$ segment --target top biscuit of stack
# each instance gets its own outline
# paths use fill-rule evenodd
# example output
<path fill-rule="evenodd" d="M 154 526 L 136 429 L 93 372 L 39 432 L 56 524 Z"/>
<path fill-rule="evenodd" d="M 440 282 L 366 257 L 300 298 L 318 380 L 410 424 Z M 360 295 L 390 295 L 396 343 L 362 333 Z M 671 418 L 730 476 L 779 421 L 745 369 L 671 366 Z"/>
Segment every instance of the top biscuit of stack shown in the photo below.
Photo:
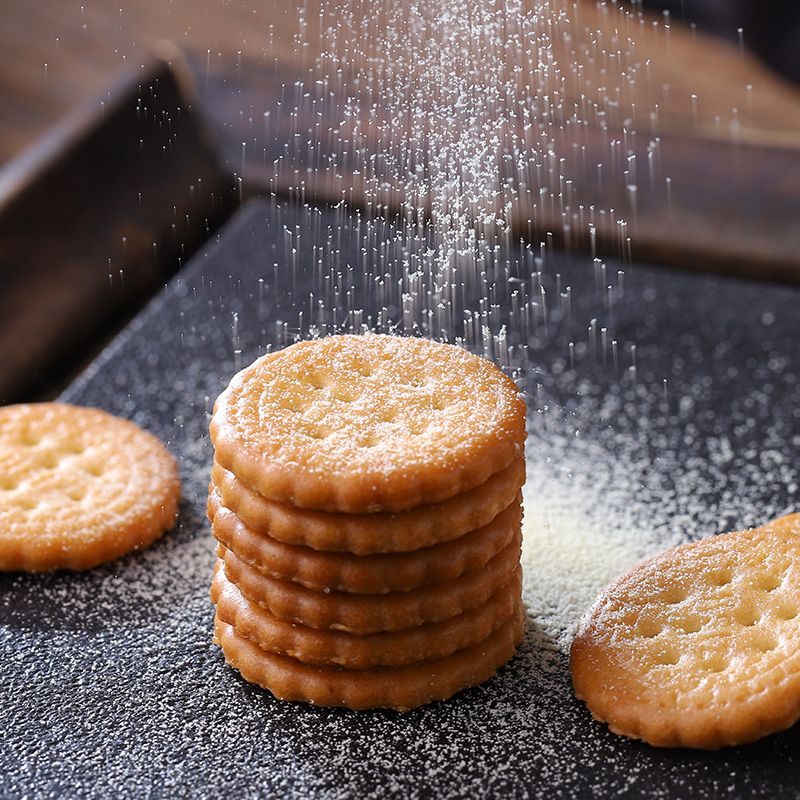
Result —
<path fill-rule="evenodd" d="M 492 363 L 460 348 L 423 339 L 382 335 L 342 335 L 302 342 L 262 357 L 237 375 L 216 402 L 210 429 L 216 461 L 257 493 L 273 501 L 296 507 L 352 514 L 401 511 L 424 504 L 440 502 L 477 487 L 520 455 L 525 440 L 525 408 L 515 384 Z"/>

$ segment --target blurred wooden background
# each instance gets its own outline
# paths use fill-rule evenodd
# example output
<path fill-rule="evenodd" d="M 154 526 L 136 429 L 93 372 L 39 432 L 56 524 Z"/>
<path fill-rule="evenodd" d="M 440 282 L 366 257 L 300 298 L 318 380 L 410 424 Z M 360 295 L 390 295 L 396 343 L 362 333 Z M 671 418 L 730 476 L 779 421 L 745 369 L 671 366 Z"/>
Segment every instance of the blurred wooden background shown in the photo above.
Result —
<path fill-rule="evenodd" d="M 127 0 L 123 3 L 106 0 L 90 0 L 78 5 L 56 0 L 0 0 L 0 166 L 9 160 L 64 115 L 101 92 L 117 72 L 138 67 L 161 41 L 169 40 L 201 65 L 198 80 L 203 89 L 203 69 L 211 75 L 228 75 L 233 81 L 241 63 L 269 68 L 277 61 L 297 67 L 312 63 L 321 50 L 322 32 L 314 27 L 321 16 L 312 2 L 303 14 L 301 3 L 290 0 L 241 0 Z M 708 137 L 724 136 L 735 119 L 743 141 L 800 147 L 800 92 L 735 45 L 682 26 L 674 18 L 666 28 L 660 18 L 635 9 L 633 19 L 622 28 L 616 5 L 586 0 L 577 3 L 558 0 L 555 7 L 564 7 L 575 22 L 572 32 L 589 42 L 602 33 L 607 46 L 618 38 L 623 49 L 628 38 L 635 38 L 637 61 L 649 61 L 647 82 L 642 81 L 633 90 L 641 93 L 641 108 L 648 108 L 656 91 L 661 131 L 678 130 Z M 297 38 L 301 31 L 304 44 L 298 47 Z"/>
<path fill-rule="evenodd" d="M 587 124 L 586 163 L 607 161 L 609 138 L 638 132 L 638 141 L 628 145 L 644 164 L 652 138 L 659 137 L 661 171 L 670 181 L 669 194 L 638 192 L 635 214 L 624 183 L 596 185 L 589 174 L 578 188 L 583 206 L 611 206 L 629 220 L 635 258 L 789 280 L 800 276 L 800 227 L 786 224 L 800 213 L 794 187 L 800 180 L 795 154 L 800 152 L 800 88 L 776 75 L 739 46 L 642 10 L 639 4 L 624 6 L 599 0 L 551 0 L 553 52 L 563 83 L 559 88 L 567 106 L 584 107 L 603 94 L 603 128 Z M 55 0 L 28 3 L 0 0 L 0 166 L 7 163 L 66 115 L 87 105 L 96 110 L 115 75 L 137 74 L 165 41 L 187 57 L 199 99 L 197 111 L 209 120 L 217 135 L 221 163 L 252 191 L 284 190 L 291 176 L 275 179 L 260 168 L 275 142 L 264 141 L 262 119 L 271 114 L 271 137 L 291 136 L 284 101 L 282 118 L 278 96 L 303 79 L 326 46 L 325 27 L 337 21 L 336 4 L 330 1 L 256 0 L 132 0 L 123 4 L 97 0 L 74 6 Z M 307 178 L 321 199 L 337 198 L 340 187 L 330 185 L 330 176 L 318 173 Z M 616 230 L 599 226 L 598 235 L 605 250 L 614 255 Z M 382 46 L 367 28 L 357 45 L 367 51 Z M 542 218 L 537 224 L 558 231 L 561 220 Z M 523 228 L 528 208 L 518 209 Z"/>
<path fill-rule="evenodd" d="M 291 138 L 295 126 L 320 124 L 286 111 L 307 90 L 303 83 L 326 45 L 325 28 L 337 19 L 333 3 L 242 0 L 86 0 L 80 5 L 57 0 L 0 0 L 0 364 L 0 403 L 36 392 L 52 393 L 58 384 L 52 364 L 68 364 L 63 345 L 72 338 L 85 359 L 139 306 L 247 194 L 292 191 L 294 174 L 275 176 L 265 167 L 271 147 Z M 782 280 L 800 281 L 800 88 L 773 73 L 740 47 L 630 6 L 594 0 L 552 0 L 554 60 L 562 66 L 564 98 L 579 105 L 588 87 L 605 95 L 603 126 L 586 128 L 586 160 L 607 158 L 608 137 L 635 127 L 643 133 L 629 151 L 645 163 L 652 138 L 658 137 L 660 168 L 670 179 L 671 192 L 641 192 L 630 227 L 630 252 L 623 253 L 612 224 L 599 229 L 598 240 L 606 252 L 664 264 Z M 118 111 L 124 129 L 123 100 L 152 95 L 154 82 L 171 83 L 175 75 L 160 72 L 155 54 L 182 65 L 179 85 L 171 86 L 159 114 L 182 116 L 183 134 L 159 147 L 183 150 L 184 161 L 163 172 L 152 155 L 131 168 L 120 153 L 92 160 L 91 148 L 78 160 L 75 146 L 95 129 L 112 136 L 106 115 Z M 626 185 L 596 184 L 589 178 L 575 189 L 584 208 L 594 204 L 629 208 Z M 337 200 L 344 190 L 324 173 L 308 174 L 308 197 Z M 209 208 L 198 207 L 194 177 L 201 176 L 215 203 Z M 138 205 L 121 179 L 133 169 L 139 170 Z M 562 220 L 539 216 L 534 237 L 559 228 Z M 165 187 L 161 207 L 141 201 Z M 87 324 L 107 304 L 104 326 Z M 624 65 L 636 65 L 637 80 L 629 81 Z M 75 288 L 84 275 L 92 273 L 91 287 Z M 193 87 L 183 95 L 183 65 Z M 531 210 L 518 208 L 521 230 Z M 363 47 L 381 47 L 365 33 Z M 194 220 L 176 233 L 180 219 Z M 294 171 L 304 172 L 301 152 Z M 587 242 L 560 242 L 585 248 Z M 69 171 L 53 169 L 68 161 Z M 567 68 L 580 60 L 581 70 Z"/>

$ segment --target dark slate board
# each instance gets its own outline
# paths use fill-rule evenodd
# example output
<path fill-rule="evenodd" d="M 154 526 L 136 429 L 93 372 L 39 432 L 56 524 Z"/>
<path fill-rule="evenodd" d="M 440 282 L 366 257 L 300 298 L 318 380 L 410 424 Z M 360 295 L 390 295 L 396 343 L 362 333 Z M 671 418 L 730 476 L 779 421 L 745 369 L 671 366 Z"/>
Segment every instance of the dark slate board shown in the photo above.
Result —
<path fill-rule="evenodd" d="M 486 685 L 405 715 L 388 712 L 355 713 L 278 702 L 231 671 L 209 637 L 213 612 L 207 596 L 215 556 L 204 507 L 212 456 L 207 430 L 213 400 L 237 369 L 313 324 L 323 332 L 362 324 L 387 328 L 375 309 L 403 299 L 364 274 L 389 258 L 381 243 L 393 232 L 391 226 L 375 228 L 347 212 L 259 202 L 244 208 L 211 246 L 189 265 L 63 396 L 66 401 L 101 407 L 134 420 L 160 436 L 180 460 L 185 493 L 179 525 L 149 550 L 84 574 L 0 576 L 0 710 L 0 798 L 353 797 L 780 797 L 800 796 L 799 727 L 755 744 L 714 753 L 660 750 L 612 736 L 572 698 L 566 659 L 540 621 L 548 609 L 529 608 L 527 637 L 511 664 Z M 797 289 L 550 253 L 520 254 L 511 248 L 487 285 L 497 285 L 486 320 L 495 327 L 507 322 L 512 364 L 532 410 L 529 452 L 539 459 L 541 473 L 584 474 L 577 487 L 595 486 L 596 512 L 611 525 L 627 512 L 632 526 L 665 543 L 757 524 L 794 509 L 800 460 Z M 509 312 L 518 301 L 509 296 L 525 282 L 540 305 L 529 316 Z M 478 282 L 455 315 L 461 320 L 485 285 Z M 535 267 L 543 274 L 531 282 L 526 273 Z M 320 306 L 327 291 L 338 301 Z M 387 313 L 402 321 L 400 306 Z"/>

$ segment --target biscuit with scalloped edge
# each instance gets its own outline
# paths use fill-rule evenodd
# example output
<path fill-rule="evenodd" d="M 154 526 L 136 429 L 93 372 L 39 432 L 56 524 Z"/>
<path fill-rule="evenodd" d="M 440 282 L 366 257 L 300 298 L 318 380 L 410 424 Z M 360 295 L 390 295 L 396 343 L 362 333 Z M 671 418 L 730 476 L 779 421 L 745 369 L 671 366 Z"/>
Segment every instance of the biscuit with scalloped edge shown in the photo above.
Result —
<path fill-rule="evenodd" d="M 517 530 L 512 540 L 484 566 L 464 573 L 451 581 L 426 585 L 410 591 L 375 595 L 363 595 L 340 592 L 313 591 L 290 581 L 277 580 L 265 575 L 247 564 L 221 545 L 218 550 L 220 557 L 224 559 L 226 576 L 246 597 L 264 607 L 280 619 L 314 628 L 346 631 L 358 635 L 406 629 L 425 623 L 445 620 L 484 603 L 500 585 L 509 581 L 513 570 L 519 565 L 521 534 Z"/>
<path fill-rule="evenodd" d="M 12 405 L 0 408 L 0 570 L 42 572 L 57 569 L 85 570 L 150 544 L 175 523 L 181 491 L 177 462 L 155 436 L 133 423 L 100 410 L 55 402 Z"/>
<path fill-rule="evenodd" d="M 570 663 L 576 696 L 585 701 L 594 718 L 607 722 L 612 732 L 644 740 L 655 746 L 713 749 L 752 742 L 768 734 L 788 728 L 800 718 L 800 515 L 794 514 L 757 529 L 724 534 L 673 548 L 635 567 L 604 589 L 582 619 L 572 646 Z"/>
<path fill-rule="evenodd" d="M 223 504 L 237 514 L 241 521 L 253 530 L 290 545 L 304 546 L 323 551 L 339 551 L 362 555 L 412 551 L 455 539 L 490 522 L 512 502 L 525 480 L 525 457 L 519 454 L 507 467 L 492 475 L 480 486 L 439 503 L 423 505 L 395 513 L 349 514 L 303 509 L 273 502 L 251 490 L 221 465 L 215 462 L 212 469 L 211 482 L 220 495 Z"/>
<path fill-rule="evenodd" d="M 526 409 L 515 383 L 493 363 L 456 346 L 421 338 L 368 334 L 334 336 L 300 342 L 262 357 L 236 375 L 216 400 L 210 428 L 216 461 L 254 491 L 275 502 L 303 508 L 350 513 L 394 512 L 442 501 L 480 486 L 492 475 L 508 466 L 522 451 L 526 434 Z"/>
<path fill-rule="evenodd" d="M 291 581 L 317 591 L 337 591 L 358 594 L 380 594 L 417 589 L 421 586 L 453 580 L 463 573 L 482 566 L 509 543 L 515 532 L 520 530 L 522 517 L 521 494 L 489 523 L 456 539 L 409 552 L 389 553 L 360 556 L 349 553 L 320 551 L 308 547 L 284 544 L 249 528 L 230 510 L 220 503 L 218 492 L 212 486 L 207 505 L 213 535 L 218 541 L 255 569 L 274 578 Z"/>
<path fill-rule="evenodd" d="M 424 624 L 403 631 L 383 632 L 360 636 L 341 631 L 322 630 L 284 621 L 245 597 L 234 584 L 228 581 L 219 563 L 211 588 L 211 598 L 219 618 L 234 627 L 238 635 L 250 640 L 263 649 L 277 654 L 290 656 L 304 663 L 362 669 L 377 666 L 404 666 L 415 662 L 444 657 L 456 651 L 477 645 L 511 617 L 521 600 L 521 568 L 517 567 L 509 581 L 498 587 L 485 603 L 441 622 Z"/>
<path fill-rule="evenodd" d="M 520 603 L 511 618 L 479 644 L 438 659 L 427 660 L 399 667 L 381 666 L 358 670 L 341 667 L 309 665 L 287 656 L 270 653 L 237 633 L 235 629 L 216 616 L 214 639 L 221 647 L 227 663 L 238 671 L 246 681 L 260 685 L 280 700 L 301 701 L 321 706 L 345 707 L 356 710 L 379 708 L 407 711 L 432 702 L 446 699 L 462 690 L 485 682 L 512 658 L 524 635 L 524 609 Z"/>

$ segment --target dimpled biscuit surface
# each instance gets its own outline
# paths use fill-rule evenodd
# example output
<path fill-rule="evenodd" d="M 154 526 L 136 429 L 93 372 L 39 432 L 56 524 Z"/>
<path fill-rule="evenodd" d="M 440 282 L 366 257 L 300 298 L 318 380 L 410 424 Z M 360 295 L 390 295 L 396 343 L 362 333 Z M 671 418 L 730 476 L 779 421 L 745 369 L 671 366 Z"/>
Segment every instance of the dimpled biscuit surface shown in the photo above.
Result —
<path fill-rule="evenodd" d="M 711 749 L 748 743 L 794 724 L 800 717 L 800 515 L 791 515 L 758 529 L 720 535 L 670 550 L 635 567 L 602 592 L 581 621 L 572 647 L 570 664 L 576 693 L 597 719 L 608 723 L 611 731 L 664 747 L 689 747 Z"/>
<path fill-rule="evenodd" d="M 177 464 L 158 439 L 135 424 L 102 411 L 59 403 L 17 404 L 0 408 L 0 569 L 39 572 L 61 568 L 85 570 L 151 543 L 175 522 L 180 495 L 180 482 Z"/>
<path fill-rule="evenodd" d="M 235 376 L 216 402 L 210 428 L 217 462 L 247 485 L 270 500 L 305 508 L 352 513 L 404 510 L 425 503 L 438 502 L 474 488 L 505 467 L 521 452 L 525 437 L 525 408 L 515 384 L 493 364 L 460 348 L 425 339 L 379 335 L 343 335 L 301 342 L 263 357 Z"/>

